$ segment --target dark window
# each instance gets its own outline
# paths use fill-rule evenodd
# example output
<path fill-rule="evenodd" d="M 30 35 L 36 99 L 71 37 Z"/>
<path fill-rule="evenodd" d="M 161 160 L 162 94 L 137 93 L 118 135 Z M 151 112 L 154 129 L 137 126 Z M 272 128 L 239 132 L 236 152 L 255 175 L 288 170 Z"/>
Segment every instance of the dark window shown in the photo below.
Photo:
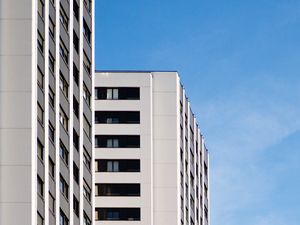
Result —
<path fill-rule="evenodd" d="M 84 147 L 83 158 L 83 162 L 90 171 L 91 168 L 91 158 L 89 154 L 88 153 Z"/>
<path fill-rule="evenodd" d="M 91 63 L 88 57 L 84 51 L 83 56 L 83 65 L 86 70 L 87 71 L 90 76 L 91 74 Z"/>
<path fill-rule="evenodd" d="M 68 65 L 69 59 L 68 60 L 69 56 L 69 53 L 67 49 L 67 48 L 63 42 L 64 41 L 60 41 L 60 47 L 59 51 L 61 56 L 67 65 Z"/>
<path fill-rule="evenodd" d="M 79 81 L 79 71 L 74 63 L 73 64 L 73 78 L 76 84 L 78 85 Z"/>
<path fill-rule="evenodd" d="M 50 16 L 49 18 L 49 32 L 51 37 L 54 38 L 55 36 L 55 24 L 51 18 Z"/>
<path fill-rule="evenodd" d="M 96 147 L 101 148 L 140 148 L 140 136 L 138 135 L 96 135 Z"/>
<path fill-rule="evenodd" d="M 83 224 L 86 225 L 91 225 L 91 220 L 90 219 L 84 211 L 84 213 Z"/>
<path fill-rule="evenodd" d="M 96 196 L 140 196 L 140 184 L 96 184 Z"/>
<path fill-rule="evenodd" d="M 49 51 L 49 68 L 52 73 L 56 72 L 55 71 L 55 60 L 51 53 Z"/>
<path fill-rule="evenodd" d="M 75 32 L 73 30 L 73 42 L 74 48 L 78 54 L 79 51 L 79 39 Z"/>
<path fill-rule="evenodd" d="M 43 54 L 44 50 L 44 39 L 42 35 L 41 35 L 39 31 L 38 32 L 38 40 L 37 45 L 38 43 L 38 48 Z"/>
<path fill-rule="evenodd" d="M 60 191 L 66 198 L 67 199 L 68 199 L 69 187 L 67 183 L 63 177 L 61 175 L 60 178 Z"/>
<path fill-rule="evenodd" d="M 140 89 L 137 87 L 96 87 L 95 90 L 95 98 L 101 100 L 125 100 L 139 100 L 140 98 Z"/>
<path fill-rule="evenodd" d="M 95 123 L 102 124 L 139 124 L 140 122 L 140 112 L 136 111 L 96 111 L 95 114 Z"/>
<path fill-rule="evenodd" d="M 52 214 L 55 214 L 55 199 L 49 191 L 49 209 Z"/>
<path fill-rule="evenodd" d="M 68 165 L 68 158 L 69 154 L 68 151 L 62 142 L 60 142 L 60 156 L 64 162 Z"/>
<path fill-rule="evenodd" d="M 55 106 L 55 94 L 51 88 L 49 86 L 49 102 L 50 106 L 54 108 Z"/>
<path fill-rule="evenodd" d="M 86 199 L 90 202 L 91 200 L 91 189 L 88 185 L 86 181 L 84 180 L 83 190 L 83 194 Z"/>
<path fill-rule="evenodd" d="M 40 88 L 43 89 L 44 87 L 44 75 L 42 71 L 38 66 L 37 68 L 37 82 Z"/>
<path fill-rule="evenodd" d="M 83 97 L 88 105 L 89 107 L 91 104 L 91 95 L 86 85 L 84 83 L 83 85 Z"/>
<path fill-rule="evenodd" d="M 74 17 L 75 17 L 78 22 L 79 20 L 79 7 L 76 1 L 77 0 L 73 0 L 73 7 Z"/>
<path fill-rule="evenodd" d="M 78 151 L 79 149 L 79 136 L 75 130 L 73 130 L 73 144 L 76 150 Z"/>
<path fill-rule="evenodd" d="M 95 164 L 96 170 L 96 172 L 140 172 L 140 160 L 131 159 L 133 160 L 127 159 L 124 159 L 120 160 L 96 160 L 96 166 Z"/>
<path fill-rule="evenodd" d="M 141 218 L 140 212 L 140 208 L 96 208 L 96 220 L 119 220 L 128 221 L 126 220 L 133 221 L 139 221 Z"/>
<path fill-rule="evenodd" d="M 79 118 L 79 104 L 75 97 L 73 97 L 73 111 L 76 117 Z"/>
<path fill-rule="evenodd" d="M 63 26 L 66 30 L 67 31 L 68 31 L 68 27 L 69 19 L 67 15 L 62 6 L 60 8 L 60 20 Z"/>
<path fill-rule="evenodd" d="M 92 5 L 91 0 L 84 0 L 84 3 L 89 13 L 90 11 L 91 13 L 91 9 Z"/>
<path fill-rule="evenodd" d="M 75 214 L 75 216 L 76 214 L 78 218 L 79 214 L 79 202 L 75 196 L 73 196 L 73 210 Z"/>
<path fill-rule="evenodd" d="M 67 217 L 63 212 L 61 209 L 60 212 L 59 225 L 68 225 L 69 223 L 69 221 Z"/>
<path fill-rule="evenodd" d="M 73 161 L 73 177 L 77 184 L 79 184 L 79 169 Z"/>
<path fill-rule="evenodd" d="M 54 142 L 55 140 L 55 129 L 51 123 L 50 122 L 49 120 L 49 137 L 50 141 Z"/>
<path fill-rule="evenodd" d="M 89 44 L 91 41 L 91 32 L 85 20 L 83 20 L 83 33 L 86 38 Z"/>
<path fill-rule="evenodd" d="M 44 183 L 40 177 L 41 176 L 37 176 L 37 190 L 38 194 L 42 197 L 44 196 Z"/>
<path fill-rule="evenodd" d="M 44 156 L 44 147 L 42 143 L 38 140 L 37 141 L 37 154 L 40 159 L 43 160 Z"/>
<path fill-rule="evenodd" d="M 55 164 L 51 158 L 49 156 L 49 173 L 54 179 L 55 171 Z"/>

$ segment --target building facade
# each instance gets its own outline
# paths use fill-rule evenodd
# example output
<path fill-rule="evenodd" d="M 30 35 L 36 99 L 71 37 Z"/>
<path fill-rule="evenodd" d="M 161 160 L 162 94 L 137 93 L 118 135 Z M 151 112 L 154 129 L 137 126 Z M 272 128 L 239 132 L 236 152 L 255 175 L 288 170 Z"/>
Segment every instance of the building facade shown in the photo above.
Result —
<path fill-rule="evenodd" d="M 164 225 L 168 224 L 187 225 L 209 225 L 209 179 L 208 170 L 209 166 L 208 153 L 202 136 L 184 89 L 176 72 L 126 71 L 100 71 L 95 73 L 95 197 L 95 225 L 128 225 L 132 224 L 147 225 Z"/>
<path fill-rule="evenodd" d="M 94 158 L 93 150 L 93 100 L 94 54 L 94 1 L 90 0 L 0 0 L 0 7 L 0 181 L 0 224 L 7 225 L 70 225 L 89 225 L 94 220 L 93 199 L 94 194 L 93 175 Z"/>

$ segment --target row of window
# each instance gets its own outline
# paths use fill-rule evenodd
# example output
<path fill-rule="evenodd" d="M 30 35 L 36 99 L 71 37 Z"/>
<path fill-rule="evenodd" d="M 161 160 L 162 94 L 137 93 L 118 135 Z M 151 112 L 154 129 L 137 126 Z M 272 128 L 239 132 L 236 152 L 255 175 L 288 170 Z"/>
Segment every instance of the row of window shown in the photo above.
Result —
<path fill-rule="evenodd" d="M 95 138 L 95 147 L 98 148 L 140 148 L 140 136 L 138 135 L 96 135 Z"/>
<path fill-rule="evenodd" d="M 139 196 L 141 195 L 140 184 L 96 184 L 95 191 L 95 195 L 98 196 Z"/>
<path fill-rule="evenodd" d="M 95 99 L 98 100 L 139 100 L 140 98 L 140 89 L 137 87 L 120 87 L 116 88 L 110 87 L 96 87 L 95 90 Z"/>
<path fill-rule="evenodd" d="M 136 111 L 96 111 L 95 114 L 95 123 L 98 124 L 140 124 L 140 112 Z"/>
<path fill-rule="evenodd" d="M 141 209 L 139 208 L 96 208 L 95 215 L 96 222 L 97 221 L 101 220 L 116 221 L 140 221 L 141 219 Z"/>

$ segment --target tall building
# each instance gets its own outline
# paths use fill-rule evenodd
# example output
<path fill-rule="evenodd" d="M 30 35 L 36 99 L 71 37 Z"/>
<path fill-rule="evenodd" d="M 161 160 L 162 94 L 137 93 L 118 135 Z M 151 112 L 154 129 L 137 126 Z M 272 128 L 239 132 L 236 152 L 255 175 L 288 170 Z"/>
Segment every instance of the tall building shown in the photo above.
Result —
<path fill-rule="evenodd" d="M 90 0 L 0 0 L 0 7 L 0 225 L 7 225 L 88 225 L 94 220 L 93 199 L 94 194 L 93 181 L 93 133 L 92 129 L 93 119 L 93 102 L 91 101 L 93 94 L 94 58 L 94 1 Z"/>
<path fill-rule="evenodd" d="M 177 72 L 125 71 L 97 71 L 95 75 L 95 182 L 95 225 L 163 225 L 170 224 L 209 225 L 209 179 L 208 170 L 209 166 L 208 153 L 194 115 L 179 78 Z"/>

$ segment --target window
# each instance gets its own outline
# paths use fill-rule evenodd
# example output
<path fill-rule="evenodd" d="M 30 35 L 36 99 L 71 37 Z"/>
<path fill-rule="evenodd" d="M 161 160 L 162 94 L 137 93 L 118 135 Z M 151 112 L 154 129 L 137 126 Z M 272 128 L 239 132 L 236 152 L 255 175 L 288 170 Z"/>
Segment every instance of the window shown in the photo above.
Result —
<path fill-rule="evenodd" d="M 95 143 L 97 148 L 140 148 L 140 136 L 138 135 L 96 135 L 95 139 Z"/>
<path fill-rule="evenodd" d="M 140 112 L 136 111 L 96 111 L 95 114 L 95 123 L 102 124 L 139 124 L 140 122 Z"/>
<path fill-rule="evenodd" d="M 84 147 L 83 158 L 83 162 L 90 171 L 91 168 L 91 158 L 89 154 L 88 153 Z"/>
<path fill-rule="evenodd" d="M 208 197 L 208 189 L 206 185 L 204 183 L 204 195 L 207 199 Z"/>
<path fill-rule="evenodd" d="M 49 209 L 52 214 L 55 214 L 55 199 L 49 191 Z"/>
<path fill-rule="evenodd" d="M 85 212 L 84 215 L 83 225 L 91 225 L 91 221 L 87 215 L 86 214 Z"/>
<path fill-rule="evenodd" d="M 68 90 L 69 86 L 62 73 L 60 75 L 60 88 L 65 96 L 67 99 L 68 97 Z"/>
<path fill-rule="evenodd" d="M 68 60 L 69 62 L 68 56 L 69 58 L 69 53 L 67 49 L 67 48 L 63 42 L 64 41 L 60 41 L 60 54 L 63 59 L 68 66 Z"/>
<path fill-rule="evenodd" d="M 49 173 L 52 178 L 54 178 L 55 174 L 55 164 L 51 158 L 49 156 Z"/>
<path fill-rule="evenodd" d="M 78 22 L 79 20 L 79 7 L 76 1 L 77 0 L 73 0 L 73 7 L 74 17 L 75 17 Z"/>
<path fill-rule="evenodd" d="M 73 110 L 74 114 L 78 119 L 79 117 L 79 104 L 75 97 L 73 95 Z"/>
<path fill-rule="evenodd" d="M 90 11 L 91 13 L 91 9 L 92 3 L 91 5 L 91 0 L 84 0 L 84 3 L 89 13 Z"/>
<path fill-rule="evenodd" d="M 38 156 L 42 161 L 44 157 L 44 147 L 40 141 L 38 139 L 37 142 L 37 152 Z"/>
<path fill-rule="evenodd" d="M 84 181 L 83 190 L 83 194 L 86 199 L 90 202 L 91 200 L 91 190 L 89 186 L 87 184 L 85 180 Z"/>
<path fill-rule="evenodd" d="M 68 159 L 69 153 L 68 151 L 62 142 L 60 142 L 60 156 L 62 159 L 66 164 L 67 166 L 68 164 Z"/>
<path fill-rule="evenodd" d="M 44 124 L 43 120 L 44 122 L 44 112 L 42 108 L 38 102 L 37 104 L 37 118 L 39 122 L 43 125 Z"/>
<path fill-rule="evenodd" d="M 107 159 L 103 160 L 96 160 L 96 162 L 95 166 L 96 172 L 140 172 L 140 160 L 136 159 L 126 159 L 112 160 Z"/>
<path fill-rule="evenodd" d="M 96 190 L 95 188 L 96 194 L 96 196 L 136 196 L 140 196 L 140 184 L 96 184 Z"/>
<path fill-rule="evenodd" d="M 79 203 L 78 199 L 74 196 L 73 197 L 73 210 L 76 216 L 79 217 Z"/>
<path fill-rule="evenodd" d="M 79 136 L 75 130 L 73 130 L 73 144 L 76 150 L 78 151 L 79 149 Z"/>
<path fill-rule="evenodd" d="M 50 141 L 54 142 L 55 140 L 55 129 L 49 120 L 49 137 Z"/>
<path fill-rule="evenodd" d="M 67 15 L 62 6 L 60 8 L 60 20 L 63 26 L 66 30 L 67 31 L 68 31 L 68 27 L 69 19 Z"/>
<path fill-rule="evenodd" d="M 49 51 L 49 67 L 50 71 L 54 74 L 55 72 L 55 60 L 51 53 Z"/>
<path fill-rule="evenodd" d="M 84 118 L 83 123 L 83 128 L 88 137 L 91 138 L 91 126 L 85 116 L 82 118 Z"/>
<path fill-rule="evenodd" d="M 204 163 L 204 172 L 205 176 L 208 176 L 208 168 L 205 162 Z"/>
<path fill-rule="evenodd" d="M 206 206 L 204 206 L 204 215 L 206 220 L 208 220 L 208 208 L 207 210 Z"/>
<path fill-rule="evenodd" d="M 79 184 L 79 169 L 75 163 L 73 161 L 73 177 L 77 184 Z"/>
<path fill-rule="evenodd" d="M 42 71 L 38 66 L 37 68 L 37 82 L 40 88 L 43 89 L 44 85 L 44 75 Z"/>
<path fill-rule="evenodd" d="M 61 175 L 60 177 L 60 191 L 66 198 L 67 199 L 68 199 L 68 195 L 69 189 L 68 191 L 69 187 L 67 183 Z"/>
<path fill-rule="evenodd" d="M 49 18 L 49 32 L 51 37 L 54 38 L 55 36 L 55 24 L 51 18 L 50 16 Z"/>
<path fill-rule="evenodd" d="M 79 39 L 74 30 L 73 33 L 73 44 L 74 48 L 78 54 L 79 51 Z"/>
<path fill-rule="evenodd" d="M 60 214 L 59 225 L 68 225 L 69 223 L 69 221 L 67 217 L 63 212 L 64 211 L 60 210 Z"/>
<path fill-rule="evenodd" d="M 91 63 L 87 56 L 85 52 L 84 51 L 83 58 L 83 65 L 86 70 L 90 76 L 91 73 Z"/>
<path fill-rule="evenodd" d="M 88 89 L 84 83 L 83 86 L 83 97 L 88 105 L 89 107 L 91 103 L 91 95 Z"/>
<path fill-rule="evenodd" d="M 43 225 L 44 224 L 44 220 L 42 216 L 37 212 L 37 225 Z"/>
<path fill-rule="evenodd" d="M 39 0 L 38 3 L 38 12 L 41 17 L 44 18 L 44 2 L 41 0 Z"/>
<path fill-rule="evenodd" d="M 38 36 L 37 45 L 39 50 L 43 53 L 44 51 L 44 39 L 42 35 L 41 35 L 39 31 L 38 32 Z"/>
<path fill-rule="evenodd" d="M 95 94 L 96 94 L 95 98 L 99 100 L 139 100 L 140 98 L 140 89 L 137 87 L 96 87 L 95 90 Z"/>
<path fill-rule="evenodd" d="M 73 78 L 76 84 L 78 85 L 79 83 L 79 71 L 74 63 L 73 64 Z"/>
<path fill-rule="evenodd" d="M 91 41 L 91 32 L 85 20 L 83 20 L 83 33 L 86 38 L 89 44 Z"/>
<path fill-rule="evenodd" d="M 55 108 L 55 95 L 52 89 L 49 87 L 49 103 L 52 108 Z"/>
<path fill-rule="evenodd" d="M 44 186 L 43 188 L 44 184 L 44 183 L 40 177 L 41 176 L 37 176 L 37 193 L 42 197 L 44 197 Z"/>
<path fill-rule="evenodd" d="M 129 221 L 139 221 L 141 218 L 140 212 L 140 208 L 96 208 L 96 212 L 95 216 L 97 221 L 102 220 L 110 220 Z"/>
<path fill-rule="evenodd" d="M 66 114 L 65 113 L 61 107 L 60 110 L 60 115 L 59 113 L 60 117 L 60 122 L 66 131 L 68 131 L 68 118 Z"/>

